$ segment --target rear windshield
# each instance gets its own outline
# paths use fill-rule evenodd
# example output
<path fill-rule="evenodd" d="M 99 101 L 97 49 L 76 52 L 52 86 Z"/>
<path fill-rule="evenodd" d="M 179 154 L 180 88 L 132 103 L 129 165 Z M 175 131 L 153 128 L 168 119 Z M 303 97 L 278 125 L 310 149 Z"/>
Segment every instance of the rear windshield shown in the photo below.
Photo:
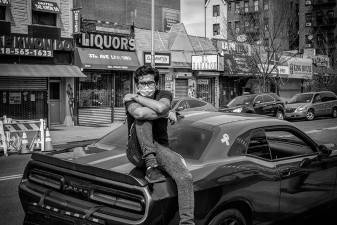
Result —
<path fill-rule="evenodd" d="M 255 97 L 255 95 L 251 95 L 247 96 L 239 96 L 235 98 L 231 101 L 229 102 L 227 106 L 229 107 L 233 107 L 241 105 L 251 104 Z"/>
<path fill-rule="evenodd" d="M 174 151 L 181 155 L 185 158 L 190 159 L 194 159 L 196 160 L 200 158 L 211 139 L 212 135 L 212 131 L 190 125 L 182 121 L 172 126 L 169 126 L 168 131 L 170 148 Z M 126 150 L 127 144 L 127 138 L 128 134 L 126 125 L 123 125 L 107 135 L 98 141 L 95 145 L 95 147 L 105 150 Z"/>

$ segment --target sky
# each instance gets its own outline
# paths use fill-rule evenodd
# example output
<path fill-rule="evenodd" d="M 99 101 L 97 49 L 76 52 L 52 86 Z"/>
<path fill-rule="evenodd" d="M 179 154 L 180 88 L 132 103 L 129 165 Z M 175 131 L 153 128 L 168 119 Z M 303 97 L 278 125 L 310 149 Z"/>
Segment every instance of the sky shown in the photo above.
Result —
<path fill-rule="evenodd" d="M 181 0 L 181 20 L 185 25 L 188 34 L 192 35 L 203 36 L 205 35 L 204 28 L 204 1 L 206 0 Z"/>

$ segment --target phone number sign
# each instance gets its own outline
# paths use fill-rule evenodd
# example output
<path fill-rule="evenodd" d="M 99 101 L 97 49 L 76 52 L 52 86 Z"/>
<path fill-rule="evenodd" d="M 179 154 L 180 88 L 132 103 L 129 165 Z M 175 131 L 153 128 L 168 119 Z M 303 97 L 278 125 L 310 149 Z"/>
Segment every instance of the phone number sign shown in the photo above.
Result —
<path fill-rule="evenodd" d="M 53 57 L 53 51 L 51 50 L 32 49 L 12 48 L 0 48 L 0 55 L 11 55 L 28 56 L 46 57 Z"/>

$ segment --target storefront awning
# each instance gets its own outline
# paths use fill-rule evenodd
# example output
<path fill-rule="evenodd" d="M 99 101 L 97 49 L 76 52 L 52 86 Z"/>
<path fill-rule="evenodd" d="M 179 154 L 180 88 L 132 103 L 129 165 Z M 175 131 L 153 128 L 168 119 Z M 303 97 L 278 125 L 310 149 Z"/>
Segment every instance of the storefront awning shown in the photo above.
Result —
<path fill-rule="evenodd" d="M 0 6 L 9 6 L 10 4 L 10 0 L 0 0 Z"/>
<path fill-rule="evenodd" d="M 75 57 L 76 65 L 84 69 L 88 69 L 111 70 L 128 70 L 135 71 L 139 66 L 139 62 L 137 56 L 135 52 L 121 51 L 109 50 L 105 50 L 86 48 L 77 48 Z"/>
<path fill-rule="evenodd" d="M 46 1 L 34 0 L 32 2 L 32 10 L 37 11 L 51 13 L 59 13 L 61 12 L 57 4 L 58 3 Z"/>
<path fill-rule="evenodd" d="M 17 77 L 86 77 L 80 70 L 77 66 L 67 65 L 45 65 L 31 64 L 33 65 L 27 64 L 0 64 L 0 77 L 6 76 Z"/>

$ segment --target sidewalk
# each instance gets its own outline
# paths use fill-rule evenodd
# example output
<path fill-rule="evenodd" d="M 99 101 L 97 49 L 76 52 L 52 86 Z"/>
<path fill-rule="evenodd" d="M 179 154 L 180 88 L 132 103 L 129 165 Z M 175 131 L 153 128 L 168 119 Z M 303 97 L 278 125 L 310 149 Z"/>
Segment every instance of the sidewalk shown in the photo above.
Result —
<path fill-rule="evenodd" d="M 67 127 L 62 125 L 52 126 L 50 130 L 51 140 L 52 138 L 52 144 L 56 146 L 58 145 L 62 145 L 73 142 L 89 141 L 98 139 L 122 125 L 122 122 L 113 122 L 115 123 L 105 125 L 103 126 L 94 126 L 90 127 L 86 126 L 81 126 Z"/>

